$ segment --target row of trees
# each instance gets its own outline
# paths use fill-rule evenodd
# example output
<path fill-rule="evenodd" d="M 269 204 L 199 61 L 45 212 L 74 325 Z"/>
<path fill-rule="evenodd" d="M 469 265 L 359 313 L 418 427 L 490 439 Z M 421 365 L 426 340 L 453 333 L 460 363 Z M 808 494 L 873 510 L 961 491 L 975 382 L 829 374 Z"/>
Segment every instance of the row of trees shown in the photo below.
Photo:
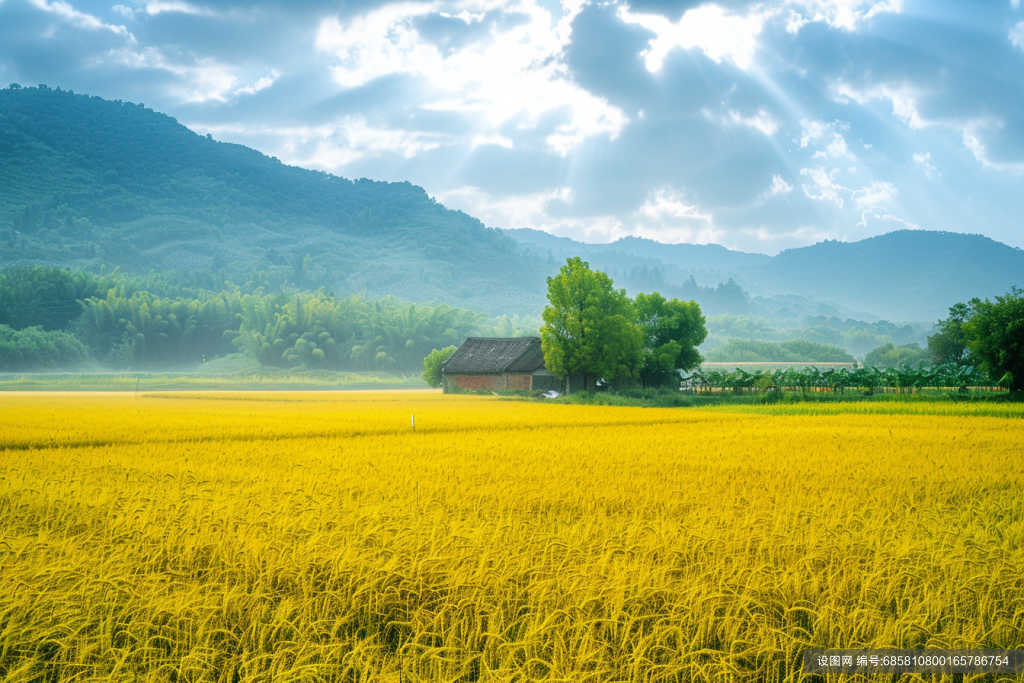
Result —
<path fill-rule="evenodd" d="M 966 303 L 959 303 L 950 308 L 950 316 L 939 323 L 940 330 L 928 339 L 929 350 L 940 364 L 950 364 L 960 367 L 976 367 L 994 382 L 1015 390 L 1024 390 L 1024 290 L 1014 287 L 1007 294 L 995 297 L 995 302 L 975 298 Z"/>
<path fill-rule="evenodd" d="M 679 371 L 692 369 L 700 364 L 702 359 L 696 348 L 706 338 L 705 320 L 698 303 L 666 299 L 658 293 L 640 294 L 632 301 L 622 289 L 615 289 L 611 278 L 603 272 L 590 270 L 589 264 L 577 257 L 568 259 L 557 275 L 547 279 L 549 306 L 544 309 L 541 339 L 547 369 L 558 377 L 582 375 L 583 386 L 591 386 L 591 379 L 641 381 L 645 387 L 678 382 Z"/>
<path fill-rule="evenodd" d="M 815 367 L 795 368 L 750 372 L 741 369 L 705 372 L 695 371 L 683 382 L 686 388 L 696 391 L 731 390 L 740 393 L 747 391 L 769 392 L 774 391 L 827 391 L 842 393 L 851 388 L 872 392 L 878 389 L 892 389 L 901 393 L 926 388 L 954 388 L 962 391 L 970 387 L 994 387 L 989 377 L 972 367 L 952 364 L 925 368 L 894 368 L 880 369 L 876 367 L 833 368 L 822 370 Z"/>
<path fill-rule="evenodd" d="M 747 390 L 828 390 L 842 392 L 847 388 L 857 388 L 869 391 L 880 388 L 904 391 L 927 388 L 999 387 L 1017 391 L 1024 390 L 1024 291 L 1015 287 L 1005 295 L 996 297 L 994 301 L 976 299 L 950 307 L 950 316 L 938 322 L 938 332 L 928 337 L 928 350 L 913 343 L 897 347 L 891 342 L 867 354 L 864 367 L 830 369 L 822 371 L 816 368 L 747 372 L 739 368 L 732 371 L 694 372 L 686 381 L 687 386 L 696 390 L 730 389 L 740 392 Z"/>

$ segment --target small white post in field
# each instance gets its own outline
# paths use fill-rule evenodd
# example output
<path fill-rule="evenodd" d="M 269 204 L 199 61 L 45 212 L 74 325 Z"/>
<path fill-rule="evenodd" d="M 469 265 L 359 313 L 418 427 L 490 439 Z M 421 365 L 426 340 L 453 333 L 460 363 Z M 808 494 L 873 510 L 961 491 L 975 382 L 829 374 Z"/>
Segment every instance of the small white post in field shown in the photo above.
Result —
<path fill-rule="evenodd" d="M 415 419 L 414 415 L 411 415 L 411 422 L 412 430 L 415 431 Z"/>

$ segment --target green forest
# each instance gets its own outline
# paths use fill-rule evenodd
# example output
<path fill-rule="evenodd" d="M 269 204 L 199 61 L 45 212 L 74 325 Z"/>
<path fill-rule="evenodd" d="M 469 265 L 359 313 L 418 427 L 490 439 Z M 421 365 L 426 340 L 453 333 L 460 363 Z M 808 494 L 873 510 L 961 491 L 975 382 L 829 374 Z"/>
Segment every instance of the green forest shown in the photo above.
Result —
<path fill-rule="evenodd" d="M 139 276 L 117 272 L 96 274 L 42 266 L 22 266 L 0 270 L 0 370 L 9 371 L 69 368 L 89 360 L 109 369 L 159 369 L 187 367 L 240 351 L 267 367 L 319 370 L 419 373 L 424 357 L 433 350 L 461 343 L 468 335 L 534 335 L 540 322 L 516 317 L 489 318 L 484 314 L 445 305 L 419 305 L 388 297 L 371 300 L 360 294 L 341 298 L 326 290 L 277 292 L 263 273 L 254 273 L 240 286 L 220 276 L 184 277 L 170 271 Z"/>

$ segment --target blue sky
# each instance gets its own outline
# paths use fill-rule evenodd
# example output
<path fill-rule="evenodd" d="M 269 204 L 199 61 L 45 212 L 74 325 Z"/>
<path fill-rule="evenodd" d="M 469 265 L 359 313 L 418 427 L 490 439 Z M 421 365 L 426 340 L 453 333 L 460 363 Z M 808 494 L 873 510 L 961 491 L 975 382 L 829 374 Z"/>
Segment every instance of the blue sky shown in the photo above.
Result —
<path fill-rule="evenodd" d="M 442 202 L 500 228 L 530 227 L 595 243 L 633 234 L 668 242 L 716 243 L 766 254 L 831 238 L 852 241 L 906 227 L 978 233 L 1024 248 L 1024 11 L 1019 0 L 956 2 L 907 0 L 637 1 L 441 0 L 382 2 L 299 0 L 239 4 L 220 0 L 0 0 L 0 82 L 56 87 L 145 104 L 219 140 L 242 143 L 289 163 L 351 177 L 412 181 Z"/>

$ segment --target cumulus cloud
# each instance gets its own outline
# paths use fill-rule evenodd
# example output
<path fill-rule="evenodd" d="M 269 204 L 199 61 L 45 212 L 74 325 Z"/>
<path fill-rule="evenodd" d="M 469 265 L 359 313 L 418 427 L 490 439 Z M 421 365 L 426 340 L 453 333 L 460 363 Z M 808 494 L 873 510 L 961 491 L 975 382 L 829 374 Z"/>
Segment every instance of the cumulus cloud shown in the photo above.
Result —
<path fill-rule="evenodd" d="M 659 14 L 649 14 L 635 13 L 626 6 L 620 7 L 619 18 L 626 23 L 639 25 L 655 34 L 642 54 L 647 70 L 653 73 L 660 70 L 669 52 L 677 47 L 685 49 L 698 48 L 718 64 L 727 58 L 741 69 L 750 69 L 757 46 L 757 37 L 762 31 L 766 19 L 774 14 L 775 10 L 757 10 L 745 15 L 728 13 L 724 8 L 714 4 L 705 4 L 687 11 L 676 23 Z"/>
<path fill-rule="evenodd" d="M 773 175 L 772 184 L 765 196 L 772 196 L 791 193 L 794 187 L 789 183 L 780 175 Z"/>
<path fill-rule="evenodd" d="M 789 26 L 805 23 L 811 21 L 824 21 L 831 27 L 852 31 L 856 30 L 860 24 L 881 13 L 899 13 L 902 8 L 902 0 L 794 0 L 788 4 L 803 10 L 796 13 L 798 18 L 790 17 Z"/>
<path fill-rule="evenodd" d="M 330 122 L 314 126 L 292 125 L 270 126 L 208 125 L 196 124 L 189 126 L 201 133 L 242 136 L 247 138 L 270 137 L 277 139 L 280 146 L 278 153 L 286 163 L 339 173 L 344 172 L 346 166 L 361 160 L 389 154 L 408 159 L 451 142 L 442 134 L 425 131 L 412 131 L 372 125 L 363 116 L 345 116 Z"/>
<path fill-rule="evenodd" d="M 835 178 L 840 172 L 838 168 L 828 172 L 823 166 L 815 168 L 801 168 L 800 173 L 808 178 L 811 184 L 803 184 L 802 188 L 806 196 L 810 199 L 825 202 L 831 202 L 841 209 L 844 205 L 844 196 L 853 192 L 849 189 L 835 182 Z"/>
<path fill-rule="evenodd" d="M 900 229 L 921 229 L 920 225 L 901 218 L 897 216 L 884 207 L 876 206 L 870 206 L 862 211 L 860 220 L 857 224 L 858 228 L 869 230 L 873 235 Z"/>
<path fill-rule="evenodd" d="M 914 153 L 913 158 L 914 162 L 921 165 L 924 169 L 927 176 L 930 177 L 935 173 L 937 173 L 937 167 L 931 163 L 932 157 L 930 153 L 924 152 L 926 153 Z"/>
<path fill-rule="evenodd" d="M 858 207 L 862 207 L 872 205 L 893 201 L 898 193 L 897 189 L 892 183 L 883 181 L 872 180 L 869 185 L 858 190 L 852 191 L 851 197 Z"/>
<path fill-rule="evenodd" d="M 559 187 L 539 192 L 499 196 L 475 186 L 459 186 L 438 195 L 437 199 L 448 206 L 460 209 L 477 217 L 488 226 L 510 229 L 529 228 L 557 234 L 568 233 L 578 235 L 584 226 L 579 220 L 557 218 L 550 215 L 549 208 L 553 203 L 568 204 L 573 201 L 573 193 L 570 187 Z"/>
<path fill-rule="evenodd" d="M 729 110 L 729 119 L 733 124 L 742 125 L 755 129 L 768 136 L 772 135 L 779 129 L 779 123 L 767 112 L 763 109 L 750 116 L 744 116 L 739 112 L 735 110 Z"/>
<path fill-rule="evenodd" d="M 644 237 L 670 243 L 719 243 L 726 233 L 715 224 L 713 215 L 685 199 L 681 193 L 667 186 L 650 192 L 641 205 L 622 217 L 604 214 L 566 217 L 564 209 L 574 203 L 574 191 L 568 187 L 561 187 L 548 191 L 502 196 L 494 195 L 478 187 L 465 186 L 437 195 L 439 201 L 477 216 L 487 225 L 505 228 L 530 228 L 592 242 L 610 242 L 626 236 Z"/>
<path fill-rule="evenodd" d="M 1009 37 L 1013 45 L 1019 49 L 1024 50 L 1024 20 L 1014 26 L 1009 33 Z"/>
<path fill-rule="evenodd" d="M 1017 174 L 1024 173 L 1024 161 L 1015 162 L 997 161 L 993 160 L 986 145 L 982 142 L 981 135 L 987 129 L 997 129 L 1002 127 L 1002 123 L 985 118 L 981 118 L 964 123 L 959 126 L 961 131 L 963 144 L 984 167 L 1002 171 L 1007 171 Z"/>
<path fill-rule="evenodd" d="M 826 123 L 815 121 L 801 120 L 802 135 L 799 139 L 800 148 L 821 147 L 813 154 L 812 158 L 821 159 L 855 158 L 848 148 L 845 139 L 841 132 L 849 129 L 849 124 L 837 121 Z"/>
<path fill-rule="evenodd" d="M 605 136 L 614 140 L 629 120 L 622 110 L 574 83 L 561 56 L 570 39 L 572 19 L 579 10 L 570 9 L 556 22 L 549 12 L 530 0 L 502 7 L 504 12 L 525 17 L 519 24 L 494 22 L 479 38 L 444 50 L 421 34 L 416 20 L 445 8 L 444 14 L 467 23 L 483 21 L 480 11 L 488 9 L 470 2 L 417 4 L 407 3 L 387 5 L 348 19 L 329 17 L 319 24 L 315 47 L 335 60 L 331 72 L 336 82 L 345 88 L 357 88 L 385 75 L 400 74 L 416 77 L 422 85 L 419 109 L 457 113 L 473 119 L 477 134 L 487 139 L 503 133 L 506 126 L 534 130 L 544 117 L 554 115 L 563 119 L 545 138 L 550 149 L 563 157 L 590 136 Z"/>
<path fill-rule="evenodd" d="M 988 113 L 971 114 L 938 118 L 929 118 L 922 114 L 920 100 L 926 95 L 921 89 L 904 84 L 880 84 L 862 88 L 855 87 L 848 83 L 840 82 L 834 88 L 838 101 L 843 102 L 851 100 L 863 105 L 877 99 L 888 99 L 892 104 L 893 115 L 902 120 L 912 129 L 942 128 L 951 129 L 959 133 L 963 144 L 984 167 L 1016 173 L 1024 172 L 1024 161 L 999 161 L 992 159 L 983 137 L 986 131 L 996 131 L 1003 128 L 1004 122 Z"/>
<path fill-rule="evenodd" d="M 70 4 L 62 0 L 55 0 L 51 2 L 47 0 L 28 0 L 33 6 L 47 13 L 60 18 L 75 27 L 83 29 L 108 31 L 125 38 L 133 44 L 137 41 L 124 25 L 116 25 L 105 23 L 94 15 L 82 12 L 76 9 Z"/>
<path fill-rule="evenodd" d="M 168 58 L 159 48 L 147 47 L 140 50 L 129 48 L 113 50 L 103 56 L 102 61 L 119 64 L 134 69 L 154 69 L 164 71 L 176 77 L 179 82 L 170 88 L 173 95 L 187 103 L 201 103 L 210 101 L 225 102 L 236 86 L 237 80 L 230 67 L 210 59 L 197 59 L 190 63 L 180 63 Z"/>
<path fill-rule="evenodd" d="M 255 82 L 247 86 L 240 88 L 235 91 L 235 94 L 254 94 L 271 86 L 280 76 L 279 71 L 273 70 L 271 75 L 262 77 Z"/>
<path fill-rule="evenodd" d="M 163 13 L 180 13 L 198 15 L 213 14 L 210 10 L 185 2 L 177 0 L 152 0 L 143 5 L 145 12 L 150 15 L 155 15 Z"/>
<path fill-rule="evenodd" d="M 921 129 L 934 124 L 925 120 L 920 113 L 918 101 L 923 94 L 922 89 L 906 84 L 885 83 L 859 88 L 849 83 L 840 81 L 834 85 L 835 99 L 844 103 L 852 100 L 864 105 L 874 99 L 888 99 L 892 105 L 893 115 L 902 120 L 913 129 Z"/>

